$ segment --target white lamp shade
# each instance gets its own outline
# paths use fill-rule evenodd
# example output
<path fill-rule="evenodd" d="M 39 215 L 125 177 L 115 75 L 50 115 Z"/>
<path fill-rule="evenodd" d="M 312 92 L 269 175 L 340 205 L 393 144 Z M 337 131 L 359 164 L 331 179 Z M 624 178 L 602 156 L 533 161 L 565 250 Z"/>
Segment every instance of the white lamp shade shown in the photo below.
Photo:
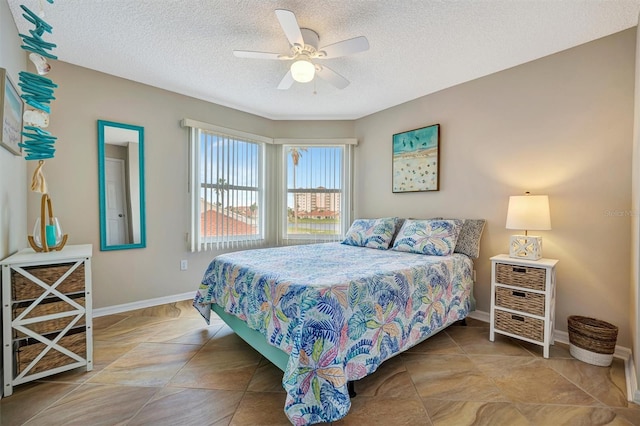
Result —
<path fill-rule="evenodd" d="M 310 81 L 314 78 L 315 72 L 315 66 L 309 61 L 304 59 L 300 59 L 292 64 L 290 69 L 292 77 L 296 82 L 305 83 Z"/>
<path fill-rule="evenodd" d="M 524 195 L 522 196 L 510 196 L 507 215 L 506 229 L 529 230 L 551 230 L 549 202 L 547 195 Z"/>

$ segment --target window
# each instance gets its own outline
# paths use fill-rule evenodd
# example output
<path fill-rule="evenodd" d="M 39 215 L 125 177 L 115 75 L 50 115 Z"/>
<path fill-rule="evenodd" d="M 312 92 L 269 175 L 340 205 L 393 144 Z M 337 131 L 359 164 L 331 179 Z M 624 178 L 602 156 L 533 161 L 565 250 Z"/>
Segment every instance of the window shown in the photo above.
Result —
<path fill-rule="evenodd" d="M 264 207 L 264 159 L 265 143 L 245 137 L 225 134 L 215 129 L 204 129 L 200 127 L 191 127 L 191 198 L 192 206 L 191 247 L 192 251 L 245 247 L 264 241 Z"/>
<path fill-rule="evenodd" d="M 350 224 L 351 210 L 351 168 L 354 139 L 297 140 L 287 139 L 276 139 L 220 127 L 184 118 L 182 125 L 190 129 L 190 164 L 189 184 L 191 211 L 189 238 L 191 251 L 220 250 L 341 240 Z"/>
<path fill-rule="evenodd" d="M 285 210 L 282 215 L 284 224 L 282 238 L 290 244 L 292 240 L 315 241 L 332 241 L 342 239 L 348 217 L 348 184 L 348 165 L 350 149 L 348 145 L 316 145 L 292 144 L 283 146 L 286 202 Z"/>

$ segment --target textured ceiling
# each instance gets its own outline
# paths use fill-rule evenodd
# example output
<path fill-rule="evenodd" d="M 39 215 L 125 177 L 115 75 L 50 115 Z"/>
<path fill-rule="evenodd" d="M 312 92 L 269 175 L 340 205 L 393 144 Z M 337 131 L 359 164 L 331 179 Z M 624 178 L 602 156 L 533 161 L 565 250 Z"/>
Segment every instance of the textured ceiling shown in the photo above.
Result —
<path fill-rule="evenodd" d="M 53 28 L 53 34 L 43 37 L 59 46 L 53 52 L 63 61 L 273 119 L 355 119 L 455 85 L 582 44 L 637 25 L 640 0 L 468 0 L 446 1 L 374 0 L 304 1 L 282 0 L 58 0 L 53 4 L 40 0 L 7 0 L 20 33 L 33 28 L 21 15 L 20 3 L 36 12 L 44 8 L 45 19 Z M 287 91 L 277 90 L 278 84 L 288 69 L 288 62 L 238 58 L 233 55 L 233 49 L 288 53 L 289 45 L 275 14 L 275 9 L 287 9 L 294 12 L 301 27 L 313 29 L 320 35 L 320 46 L 363 35 L 367 37 L 371 50 L 347 57 L 324 60 L 325 64 L 352 83 L 340 91 L 317 77 L 312 83 L 296 83 Z"/>

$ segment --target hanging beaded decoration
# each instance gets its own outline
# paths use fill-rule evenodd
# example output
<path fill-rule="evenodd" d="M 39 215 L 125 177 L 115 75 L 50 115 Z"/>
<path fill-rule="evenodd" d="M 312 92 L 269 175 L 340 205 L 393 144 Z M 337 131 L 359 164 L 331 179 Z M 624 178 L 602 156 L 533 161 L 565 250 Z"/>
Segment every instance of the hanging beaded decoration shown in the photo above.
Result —
<path fill-rule="evenodd" d="M 49 123 L 50 102 L 56 98 L 52 95 L 57 85 L 51 80 L 43 76 L 49 72 L 51 68 L 46 58 L 56 60 L 58 58 L 51 53 L 56 44 L 46 41 L 42 38 L 45 33 L 52 34 L 52 26 L 27 7 L 21 4 L 21 8 L 24 12 L 22 16 L 29 22 L 34 25 L 34 29 L 29 30 L 29 35 L 20 33 L 23 43 L 21 48 L 30 52 L 29 57 L 36 67 L 38 74 L 23 71 L 19 73 L 19 85 L 22 90 L 22 98 L 29 108 L 25 110 L 23 117 L 25 125 L 22 133 L 24 140 L 20 145 L 26 153 L 25 160 L 43 160 L 54 157 L 55 150 L 54 145 L 57 138 L 43 128 L 47 127 Z M 52 4 L 54 0 L 46 0 Z M 41 167 L 37 167 L 40 174 Z"/>
<path fill-rule="evenodd" d="M 52 27 L 43 19 L 44 11 L 40 0 L 41 14 L 36 14 L 24 5 L 19 6 L 25 12 L 21 15 L 35 27 L 28 31 L 30 35 L 19 33 L 23 43 L 20 48 L 30 52 L 29 57 L 37 70 L 37 74 L 25 71 L 19 72 L 19 85 L 22 90 L 21 97 L 27 106 L 23 116 L 24 125 L 22 133 L 24 137 L 23 141 L 20 145 L 26 153 L 25 160 L 39 160 L 33 176 L 31 187 L 33 191 L 42 193 L 40 222 L 37 230 L 39 237 L 28 235 L 28 241 L 32 248 L 38 252 L 42 251 L 61 250 L 67 241 L 67 235 L 63 234 L 57 220 L 53 215 L 52 204 L 42 170 L 46 159 L 53 158 L 55 151 L 54 145 L 57 138 L 44 128 L 49 127 L 50 101 L 55 100 L 54 91 L 58 86 L 49 78 L 44 77 L 51 69 L 48 59 L 56 60 L 57 56 L 51 53 L 56 44 L 46 41 L 42 38 L 45 33 L 52 34 Z M 54 0 L 46 0 L 52 5 Z M 45 213 L 46 207 L 48 211 L 48 217 Z"/>

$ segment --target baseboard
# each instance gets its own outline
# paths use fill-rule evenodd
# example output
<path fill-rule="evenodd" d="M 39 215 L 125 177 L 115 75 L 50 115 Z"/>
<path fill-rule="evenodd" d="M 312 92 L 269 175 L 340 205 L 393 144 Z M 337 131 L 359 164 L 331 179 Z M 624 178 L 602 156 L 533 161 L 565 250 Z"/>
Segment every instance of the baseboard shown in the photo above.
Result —
<path fill-rule="evenodd" d="M 636 370 L 633 357 L 629 355 L 629 358 L 625 362 L 625 375 L 627 378 L 626 382 L 627 386 L 627 395 L 629 395 L 628 400 L 640 405 L 640 392 L 638 389 L 636 377 Z"/>
<path fill-rule="evenodd" d="M 640 390 L 638 390 L 635 367 L 633 361 L 632 352 L 629 348 L 618 345 L 616 345 L 613 357 L 624 360 L 625 368 L 625 375 L 627 391 L 627 399 L 636 403 L 640 403 Z M 554 330 L 554 340 L 557 342 L 569 345 L 569 336 L 567 331 Z M 490 314 L 486 312 L 477 310 L 470 313 L 469 317 L 488 323 L 490 322 Z"/>
<path fill-rule="evenodd" d="M 169 303 L 173 303 L 186 300 L 193 299 L 195 295 L 194 291 L 185 293 L 161 297 L 112 306 L 102 308 L 92 309 L 93 317 L 98 317 L 121 313 L 129 311 L 151 307 Z"/>
<path fill-rule="evenodd" d="M 469 316 L 470 317 L 474 319 L 488 323 L 490 322 L 490 314 L 486 312 L 482 311 L 475 310 L 470 313 Z"/>

